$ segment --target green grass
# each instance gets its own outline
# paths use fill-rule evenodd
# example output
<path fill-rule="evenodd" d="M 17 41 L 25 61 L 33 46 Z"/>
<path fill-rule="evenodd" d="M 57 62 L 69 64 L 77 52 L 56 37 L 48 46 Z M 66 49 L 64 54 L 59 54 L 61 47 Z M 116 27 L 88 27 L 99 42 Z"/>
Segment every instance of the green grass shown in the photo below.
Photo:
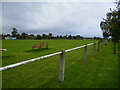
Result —
<path fill-rule="evenodd" d="M 62 83 L 58 82 L 58 78 L 59 60 L 59 55 L 58 55 L 41 60 L 30 63 L 17 67 L 7 70 L 2 72 L 3 76 L 3 88 L 117 88 L 118 86 L 118 66 L 117 55 L 112 54 L 113 45 L 111 42 L 109 45 L 105 46 L 98 52 L 97 53 L 96 57 L 93 56 L 93 46 L 89 46 L 88 49 L 88 58 L 85 64 L 82 64 L 83 56 L 83 48 L 79 49 L 66 53 L 65 72 L 65 81 Z M 44 49 L 36 51 L 31 51 L 31 45 L 37 44 L 37 43 L 41 41 L 31 40 L 8 40 L 3 41 L 3 47 L 7 49 L 8 49 L 8 51 L 3 53 L 3 65 L 6 65 L 14 63 L 32 58 L 37 57 L 59 51 L 64 48 L 65 49 L 73 48 L 74 47 L 87 43 L 96 42 L 93 40 L 46 40 L 49 44 L 49 49 Z M 9 56 L 10 57 L 5 57 L 5 56 Z"/>
<path fill-rule="evenodd" d="M 2 55 L 3 55 L 2 58 L 3 59 L 2 62 L 3 60 L 2 66 L 4 66 L 15 63 L 31 59 L 42 56 L 56 52 L 61 50 L 62 49 L 67 49 L 72 48 L 83 45 L 87 43 L 95 42 L 95 40 L 4 40 L 2 41 L 2 45 L 3 47 L 1 48 L 4 48 L 8 50 L 7 52 L 3 52 Z M 47 49 L 43 48 L 39 50 L 32 50 L 31 46 L 32 48 L 32 46 L 37 44 L 42 41 L 43 41 L 48 42 L 49 48 Z"/>

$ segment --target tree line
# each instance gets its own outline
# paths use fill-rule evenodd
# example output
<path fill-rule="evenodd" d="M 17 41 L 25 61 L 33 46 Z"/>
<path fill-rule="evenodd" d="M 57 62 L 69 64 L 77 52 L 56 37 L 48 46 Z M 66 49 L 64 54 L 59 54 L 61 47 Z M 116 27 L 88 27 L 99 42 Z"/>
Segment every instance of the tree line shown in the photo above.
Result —
<path fill-rule="evenodd" d="M 37 34 L 38 35 L 24 33 L 24 31 L 22 34 L 18 34 L 18 30 L 15 28 L 13 28 L 11 34 L 2 34 L 2 39 L 5 39 L 5 37 L 16 37 L 18 39 L 24 39 L 22 40 L 29 39 L 33 39 L 34 40 L 39 39 L 37 40 L 44 39 L 82 39 L 85 37 L 78 35 L 73 36 L 71 35 L 67 35 L 67 34 L 63 36 L 61 35 L 53 36 L 53 34 L 52 33 L 46 34 L 41 34 L 43 35 Z"/>
<path fill-rule="evenodd" d="M 36 35 L 32 34 L 28 34 L 23 32 L 22 34 L 18 34 L 18 30 L 15 28 L 13 28 L 11 32 L 11 34 L 4 34 L 0 35 L 2 38 L 3 39 L 5 39 L 5 37 L 17 37 L 15 38 L 24 40 L 29 39 L 35 40 L 48 39 L 102 39 L 99 37 L 85 37 L 78 35 L 73 35 L 75 36 L 69 35 L 67 35 L 67 34 L 63 36 L 61 35 L 53 36 L 53 34 L 52 33 L 44 34 L 40 34 L 42 35 L 38 34 Z"/>

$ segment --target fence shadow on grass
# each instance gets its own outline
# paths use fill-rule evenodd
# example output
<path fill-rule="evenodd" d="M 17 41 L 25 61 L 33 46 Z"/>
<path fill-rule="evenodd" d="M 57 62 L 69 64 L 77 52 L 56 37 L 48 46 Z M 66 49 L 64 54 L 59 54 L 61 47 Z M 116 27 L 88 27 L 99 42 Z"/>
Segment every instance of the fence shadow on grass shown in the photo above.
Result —
<path fill-rule="evenodd" d="M 15 56 L 10 55 L 12 56 L 0 56 L 0 58 L 4 59 L 13 57 Z"/>
<path fill-rule="evenodd" d="M 38 49 L 33 49 L 27 50 L 24 52 L 37 52 L 50 50 L 52 48 L 40 48 Z"/>

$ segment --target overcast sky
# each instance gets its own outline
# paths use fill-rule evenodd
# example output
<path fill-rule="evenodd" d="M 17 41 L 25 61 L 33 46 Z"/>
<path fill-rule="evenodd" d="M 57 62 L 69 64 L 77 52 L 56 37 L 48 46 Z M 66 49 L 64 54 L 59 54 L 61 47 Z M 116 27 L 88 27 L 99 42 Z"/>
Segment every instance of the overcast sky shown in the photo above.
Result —
<path fill-rule="evenodd" d="M 94 36 L 98 37 L 102 37 L 102 33 L 99 25 L 103 17 L 104 19 L 106 16 L 105 14 L 110 11 L 109 8 L 114 8 L 117 6 L 113 3 L 115 1 L 112 2 L 2 2 L 2 33 L 5 34 L 9 33 L 10 34 L 13 27 L 17 28 L 18 29 L 18 33 L 23 33 L 23 32 L 31 34 L 40 34 L 47 33 L 45 34 L 52 33 L 54 34 L 52 35 L 70 35 L 68 34 L 75 35 L 79 35 L 89 37 L 94 37 Z"/>

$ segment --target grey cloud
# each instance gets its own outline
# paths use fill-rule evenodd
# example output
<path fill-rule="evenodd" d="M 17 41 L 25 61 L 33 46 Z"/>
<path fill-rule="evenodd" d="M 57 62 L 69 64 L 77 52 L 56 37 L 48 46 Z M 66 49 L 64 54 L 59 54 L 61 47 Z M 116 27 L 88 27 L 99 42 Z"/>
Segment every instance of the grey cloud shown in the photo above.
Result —
<path fill-rule="evenodd" d="M 108 8 L 115 6 L 111 3 L 113 2 L 106 3 L 102 3 L 96 2 L 98 3 L 93 2 L 81 3 L 82 2 L 76 3 L 77 2 L 71 3 L 63 2 L 65 3 L 59 2 L 37 2 L 26 2 L 28 3 L 22 2 L 4 2 L 2 5 L 2 17 L 2 26 L 3 24 L 2 32 L 5 33 L 10 33 L 12 28 L 12 27 L 16 27 L 18 29 L 19 33 L 25 32 L 28 33 L 36 33 L 34 34 L 41 33 L 48 33 L 50 32 L 56 35 L 65 34 L 79 34 L 85 36 L 102 36 L 101 29 L 100 31 L 99 23 L 105 15 L 105 13 L 110 9 Z"/>

